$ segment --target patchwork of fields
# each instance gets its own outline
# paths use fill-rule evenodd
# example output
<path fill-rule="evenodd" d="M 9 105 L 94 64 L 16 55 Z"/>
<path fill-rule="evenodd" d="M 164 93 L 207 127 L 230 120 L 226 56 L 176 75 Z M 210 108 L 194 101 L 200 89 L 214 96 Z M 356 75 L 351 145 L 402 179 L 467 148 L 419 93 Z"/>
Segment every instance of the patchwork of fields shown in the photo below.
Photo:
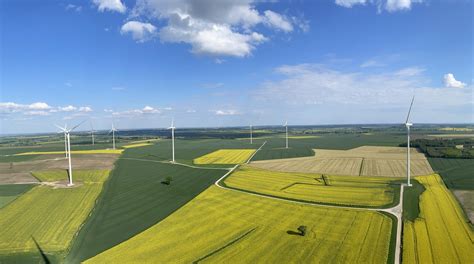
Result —
<path fill-rule="evenodd" d="M 0 209 L 8 204 L 24 193 L 31 189 L 34 186 L 31 184 L 9 184 L 5 185 L 0 185 Z"/>
<path fill-rule="evenodd" d="M 92 208 L 102 188 L 103 182 L 108 178 L 109 170 L 99 170 L 87 171 L 75 170 L 74 175 L 76 182 L 82 182 L 80 186 L 73 188 L 53 188 L 43 185 L 34 187 L 0 210 L 0 255 L 0 259 L 9 258 L 14 261 L 18 254 L 20 258 L 22 254 L 37 253 L 37 249 L 32 239 L 33 236 L 45 252 L 57 259 L 63 258 L 80 226 L 84 222 Z M 35 172 L 36 177 L 43 181 L 55 181 L 68 179 L 65 171 Z"/>
<path fill-rule="evenodd" d="M 255 151 L 255 149 L 221 149 L 205 155 L 194 159 L 194 164 L 238 164 L 245 163 L 252 155 Z"/>
<path fill-rule="evenodd" d="M 393 184 L 391 178 L 342 176 L 322 176 L 317 174 L 303 173 L 293 173 L 270 171 L 248 166 L 241 167 L 225 179 L 223 184 L 228 187 L 263 194 L 297 200 L 317 203 L 369 207 L 383 207 L 392 206 L 398 202 L 399 190 L 398 184 Z"/>
<path fill-rule="evenodd" d="M 333 150 L 315 149 L 315 156 L 309 157 L 251 162 L 251 165 L 260 168 L 279 171 L 292 172 L 307 172 L 337 175 L 368 176 L 403 177 L 406 173 L 406 149 L 397 147 L 381 147 L 365 146 L 347 150 Z M 412 148 L 411 169 L 412 175 L 427 175 L 433 173 L 429 163 L 423 154 L 418 152 Z"/>
<path fill-rule="evenodd" d="M 96 149 L 92 150 L 71 150 L 71 154 L 121 154 L 123 151 L 123 149 Z M 15 156 L 34 155 L 64 155 L 65 151 L 36 151 L 34 152 L 26 152 L 15 154 Z"/>
<path fill-rule="evenodd" d="M 403 259 L 404 263 L 471 263 L 474 258 L 474 233 L 452 193 L 447 189 L 441 179 L 438 175 L 415 177 L 427 189 L 421 194 L 420 205 L 420 217 L 412 221 L 405 221 L 404 226 Z"/>
<path fill-rule="evenodd" d="M 86 263 L 148 262 L 171 263 L 209 262 L 214 263 L 292 263 L 319 262 L 324 263 L 352 261 L 359 263 L 387 263 L 392 223 L 391 218 L 378 212 L 297 205 L 287 202 L 268 199 L 222 189 L 212 186 L 203 193 L 162 221 L 134 237 L 90 259 Z M 307 225 L 307 236 L 300 236 L 296 228 L 301 225 Z"/>

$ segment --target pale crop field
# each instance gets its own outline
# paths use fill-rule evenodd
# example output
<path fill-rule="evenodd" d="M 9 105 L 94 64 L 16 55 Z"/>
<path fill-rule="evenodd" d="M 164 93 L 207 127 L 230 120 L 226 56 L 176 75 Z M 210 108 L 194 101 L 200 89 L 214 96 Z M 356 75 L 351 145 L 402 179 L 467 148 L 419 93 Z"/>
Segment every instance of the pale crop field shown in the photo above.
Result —
<path fill-rule="evenodd" d="M 391 178 L 372 177 L 336 176 L 325 175 L 326 185 L 321 175 L 317 174 L 301 173 L 294 173 L 271 171 L 247 166 L 243 166 L 226 178 L 224 184 L 230 187 L 258 193 L 310 202 L 343 205 L 358 206 L 379 207 L 388 205 L 394 203 L 395 193 L 399 190 L 390 185 Z"/>
<path fill-rule="evenodd" d="M 419 177 L 415 177 L 419 182 L 423 184 L 426 189 L 421 195 L 420 204 L 420 216 L 414 222 L 408 221 L 404 221 L 403 258 L 404 263 L 473 263 L 474 257 L 474 234 L 453 194 L 446 188 L 439 175 L 434 174 L 429 176 Z"/>
<path fill-rule="evenodd" d="M 353 210 L 293 204 L 285 201 L 280 201 L 259 197 L 211 186 L 211 187 L 167 218 L 138 235 L 86 261 L 88 263 L 191 263 L 195 262 L 212 263 L 341 263 L 345 262 L 364 263 L 386 263 L 388 258 L 392 221 L 390 217 L 374 211 Z M 307 232 L 305 236 L 298 235 L 297 227 L 301 225 L 307 226 Z"/>
<path fill-rule="evenodd" d="M 17 253 L 38 252 L 32 238 L 33 236 L 45 252 L 57 255 L 63 255 L 67 250 L 80 226 L 84 222 L 94 205 L 95 201 L 101 190 L 103 183 L 109 175 L 109 170 L 90 170 L 86 171 L 76 170 L 74 174 L 76 182 L 82 182 L 81 186 L 74 188 L 54 188 L 47 186 L 36 186 L 0 210 L 0 256 Z M 66 173 L 62 171 L 51 171 L 49 172 L 34 173 L 36 177 L 44 181 L 66 180 Z"/>
<path fill-rule="evenodd" d="M 272 170 L 288 172 L 306 172 L 337 175 L 364 176 L 405 177 L 406 171 L 406 148 L 390 147 L 364 146 L 348 150 L 333 150 L 315 149 L 315 156 L 311 157 L 259 161 L 251 162 L 251 166 Z M 428 175 L 434 173 L 429 163 L 423 153 L 419 153 L 416 149 L 411 149 L 411 175 Z"/>
<path fill-rule="evenodd" d="M 255 149 L 222 149 L 215 151 L 194 159 L 194 164 L 240 164 L 246 162 L 255 151 Z"/>
<path fill-rule="evenodd" d="M 71 154 L 121 154 L 123 151 L 123 149 L 99 149 L 95 150 L 71 150 Z M 52 155 L 59 154 L 64 155 L 64 151 L 47 151 L 43 152 L 37 151 L 39 152 L 27 152 L 15 154 L 15 156 L 32 155 Z"/>

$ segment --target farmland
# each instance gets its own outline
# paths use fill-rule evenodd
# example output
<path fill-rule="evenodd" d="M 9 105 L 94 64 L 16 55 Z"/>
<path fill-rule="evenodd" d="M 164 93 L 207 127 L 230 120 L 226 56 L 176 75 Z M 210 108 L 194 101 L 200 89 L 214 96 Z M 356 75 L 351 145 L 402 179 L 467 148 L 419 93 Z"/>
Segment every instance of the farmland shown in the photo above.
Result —
<path fill-rule="evenodd" d="M 31 189 L 34 186 L 30 184 L 17 184 L 19 185 L 12 184 L 8 184 L 6 185 L 0 185 L 0 209 L 8 204 L 24 193 Z"/>
<path fill-rule="evenodd" d="M 326 175 L 323 177 L 319 174 L 275 172 L 246 166 L 240 168 L 225 179 L 224 184 L 228 187 L 268 195 L 302 201 L 318 203 L 368 207 L 383 207 L 392 206 L 398 202 L 398 197 L 399 189 L 397 185 L 392 183 L 391 178 L 365 177 L 341 176 L 332 176 Z"/>
<path fill-rule="evenodd" d="M 223 174 L 226 170 L 206 169 L 195 169 L 183 166 L 166 163 L 125 159 L 129 158 L 140 157 L 148 147 L 125 150 L 125 157 L 117 161 L 116 166 L 109 180 L 106 184 L 95 209 L 88 219 L 76 240 L 67 259 L 68 262 L 79 262 L 91 257 L 132 237 L 145 230 L 168 216 L 202 192 Z M 167 185 L 162 183 L 168 175 L 172 177 L 171 185 Z"/>
<path fill-rule="evenodd" d="M 366 176 L 374 176 L 397 177 L 403 176 L 406 170 L 406 155 L 403 148 L 391 147 L 371 147 L 365 146 L 348 150 L 335 150 L 315 149 L 315 156 L 308 157 L 278 160 L 260 161 L 252 162 L 251 165 L 257 167 L 272 170 L 291 172 L 308 172 L 337 175 Z M 416 152 L 413 148 L 411 163 L 411 171 L 413 175 L 426 175 L 433 172 L 427 160 L 423 154 Z"/>
<path fill-rule="evenodd" d="M 123 149 L 98 149 L 94 150 L 71 150 L 71 154 L 121 154 L 123 151 Z M 64 151 L 47 151 L 43 152 L 39 151 L 34 151 L 36 152 L 27 152 L 15 154 L 15 156 L 34 155 L 59 155 L 64 154 Z"/>
<path fill-rule="evenodd" d="M 474 238 L 474 234 L 456 200 L 446 187 L 438 175 L 415 177 L 427 189 L 421 194 L 420 203 L 420 217 L 412 221 L 405 220 L 404 226 L 403 259 L 405 263 L 471 263 L 474 258 L 474 248 L 473 244 Z"/>
<path fill-rule="evenodd" d="M 55 259 L 62 259 L 70 246 L 75 234 L 88 215 L 94 205 L 95 200 L 101 191 L 103 183 L 110 172 L 106 170 L 83 171 L 77 170 L 74 175 L 76 180 L 80 182 L 80 186 L 71 189 L 50 187 L 41 185 L 33 188 L 0 210 L 0 254 L 0 258 L 13 261 L 24 254 L 36 253 L 37 249 L 32 239 L 33 236 L 48 255 L 53 255 Z M 44 181 L 66 180 L 66 173 L 62 171 L 36 172 L 35 176 Z"/>
<path fill-rule="evenodd" d="M 194 164 L 240 164 L 246 162 L 251 156 L 255 151 L 254 149 L 221 149 L 205 155 L 198 158 L 194 159 Z"/>
<path fill-rule="evenodd" d="M 304 205 L 296 205 L 289 202 L 277 201 L 222 189 L 212 186 L 169 217 L 138 235 L 85 262 L 88 263 L 145 262 L 178 263 L 189 263 L 197 261 L 220 263 L 224 262 L 257 263 L 321 262 L 326 263 L 348 261 L 382 263 L 387 263 L 392 219 L 383 214 L 369 211 L 316 207 Z M 300 236 L 296 228 L 300 225 L 306 225 L 308 230 L 306 236 Z"/>

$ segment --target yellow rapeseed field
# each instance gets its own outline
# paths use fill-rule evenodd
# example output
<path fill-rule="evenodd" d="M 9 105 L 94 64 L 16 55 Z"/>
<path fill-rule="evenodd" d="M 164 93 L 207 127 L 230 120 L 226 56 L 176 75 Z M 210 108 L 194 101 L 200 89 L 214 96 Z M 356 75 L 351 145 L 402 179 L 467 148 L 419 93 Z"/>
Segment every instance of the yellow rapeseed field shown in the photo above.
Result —
<path fill-rule="evenodd" d="M 121 149 L 98 149 L 94 150 L 71 150 L 72 155 L 73 154 L 120 154 L 125 150 Z M 43 152 L 40 151 L 36 152 L 27 152 L 15 154 L 15 156 L 32 155 L 49 155 L 64 154 L 64 151 L 47 151 Z"/>
<path fill-rule="evenodd" d="M 195 262 L 220 263 L 342 263 L 346 262 L 359 263 L 387 263 L 392 220 L 388 216 L 374 211 L 354 210 L 301 205 L 259 197 L 211 186 L 211 187 L 167 218 L 136 236 L 86 261 L 88 263 L 191 263 Z M 308 226 L 306 236 L 299 235 L 297 228 L 302 225 Z"/>
<path fill-rule="evenodd" d="M 146 146 L 152 145 L 151 143 L 147 143 L 143 142 L 144 143 L 136 143 L 128 145 L 121 146 L 126 149 L 129 148 L 134 148 Z"/>
<path fill-rule="evenodd" d="M 255 151 L 255 149 L 222 149 L 215 151 L 194 159 L 194 164 L 240 164 L 246 162 Z"/>
<path fill-rule="evenodd" d="M 390 184 L 391 178 L 369 177 L 345 176 L 331 176 L 325 175 L 326 185 L 321 175 L 317 174 L 301 173 L 294 173 L 270 171 L 248 166 L 243 166 L 226 178 L 224 182 L 227 186 L 259 193 L 288 198 L 313 202 L 335 204 L 361 206 L 369 206 L 378 207 L 390 204 L 393 202 L 395 190 Z"/>
<path fill-rule="evenodd" d="M 37 252 L 37 249 L 31 237 L 35 238 L 45 252 L 60 255 L 64 255 L 80 226 L 85 220 L 93 207 L 96 199 L 101 191 L 103 183 L 109 175 L 109 170 L 90 170 L 86 171 L 76 170 L 74 174 L 76 182 L 82 182 L 81 186 L 69 189 L 63 188 L 53 188 L 49 186 L 36 186 L 0 210 L 0 256 L 24 252 Z M 35 173 L 35 176 L 44 181 L 51 181 L 66 180 L 66 173 L 62 171 Z"/>
<path fill-rule="evenodd" d="M 347 150 L 335 150 L 315 149 L 315 156 L 309 157 L 259 161 L 252 162 L 251 165 L 256 167 L 273 170 L 289 172 L 305 172 L 331 174 L 335 175 L 368 176 L 403 177 L 406 173 L 406 149 L 399 147 L 390 147 L 365 146 Z M 412 175 L 425 175 L 432 174 L 433 170 L 423 153 L 419 153 L 416 149 L 411 149 L 411 171 Z"/>
<path fill-rule="evenodd" d="M 403 259 L 404 263 L 473 263 L 474 259 L 474 234 L 453 194 L 448 190 L 438 175 L 434 174 L 429 176 L 415 177 L 419 182 L 423 184 L 426 189 L 421 195 L 420 204 L 420 217 L 413 222 L 409 221 L 404 221 Z"/>

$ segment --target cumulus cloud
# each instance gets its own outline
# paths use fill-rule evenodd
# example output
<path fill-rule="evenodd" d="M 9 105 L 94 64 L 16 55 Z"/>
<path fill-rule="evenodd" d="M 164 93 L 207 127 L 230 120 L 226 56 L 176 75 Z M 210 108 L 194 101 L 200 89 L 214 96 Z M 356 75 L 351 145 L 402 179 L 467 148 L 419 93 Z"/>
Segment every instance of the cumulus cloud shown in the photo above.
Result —
<path fill-rule="evenodd" d="M 53 113 L 68 112 L 84 113 L 92 111 L 92 108 L 88 106 L 77 107 L 72 105 L 64 106 L 65 107 L 59 106 L 51 106 L 46 103 L 42 102 L 37 102 L 30 104 L 20 104 L 12 102 L 0 102 L 0 114 L 13 114 L 18 113 L 26 115 L 35 116 L 44 116 L 49 115 Z"/>
<path fill-rule="evenodd" d="M 462 88 L 466 86 L 466 84 L 460 81 L 456 80 L 453 74 L 452 73 L 448 73 L 444 75 L 443 80 L 444 78 L 444 83 L 445 87 L 454 88 Z"/>
<path fill-rule="evenodd" d="M 120 117 L 136 117 L 146 115 L 156 114 L 160 114 L 161 110 L 150 106 L 146 106 L 140 109 L 133 109 L 122 111 L 115 111 L 108 109 L 104 109 L 105 112 L 112 113 L 113 116 Z"/>
<path fill-rule="evenodd" d="M 255 27 L 260 24 L 284 32 L 290 32 L 294 30 L 293 24 L 297 24 L 302 30 L 307 29 L 307 22 L 297 23 L 301 20 L 268 10 L 261 13 L 256 9 L 254 1 L 248 0 L 237 0 L 215 1 L 208 0 L 202 1 L 183 0 L 177 1 L 139 0 L 132 11 L 132 17 L 145 17 L 165 21 L 166 25 L 159 30 L 159 36 L 162 41 L 166 42 L 190 44 L 192 53 L 216 56 L 229 56 L 242 57 L 249 56 L 258 45 L 269 39 L 261 33 L 255 31 Z"/>
<path fill-rule="evenodd" d="M 240 113 L 236 110 L 231 109 L 227 110 L 216 110 L 213 112 L 217 115 L 226 116 L 237 115 Z"/>
<path fill-rule="evenodd" d="M 126 11 L 126 7 L 125 6 L 121 1 L 122 0 L 93 0 L 93 2 L 97 7 L 100 12 L 103 12 L 107 10 L 110 11 L 115 11 L 120 13 L 124 13 Z"/>
<path fill-rule="evenodd" d="M 423 104 L 428 108 L 442 106 L 447 107 L 469 105 L 471 96 L 469 89 L 450 89 L 426 86 L 429 82 L 423 75 L 423 69 L 415 67 L 375 74 L 369 74 L 361 72 L 344 72 L 328 68 L 324 65 L 310 64 L 302 64 L 298 65 L 285 65 L 277 68 L 275 72 L 284 76 L 283 80 L 266 82 L 252 95 L 257 101 L 271 105 L 278 105 L 284 109 L 284 105 L 292 107 L 304 107 L 308 105 L 325 105 L 328 110 L 338 106 L 345 105 L 354 107 L 354 111 L 360 108 L 369 107 L 376 109 L 383 109 L 389 107 L 405 107 L 414 92 L 418 99 L 418 104 Z"/>
<path fill-rule="evenodd" d="M 420 3 L 424 2 L 424 0 L 335 0 L 335 3 L 340 6 L 348 8 L 352 8 L 353 6 L 358 5 L 372 4 L 377 6 L 378 13 L 379 11 L 380 13 L 383 9 L 389 12 L 393 12 L 405 10 L 410 10 L 413 4 Z"/>
<path fill-rule="evenodd" d="M 82 6 L 72 4 L 68 4 L 68 6 L 67 4 L 65 8 L 68 12 L 70 10 L 78 12 L 82 11 Z"/>
<path fill-rule="evenodd" d="M 156 27 L 149 23 L 145 23 L 137 21 L 129 21 L 123 25 L 120 30 L 121 34 L 131 34 L 133 39 L 136 41 L 141 43 L 151 39 L 155 35 L 156 31 Z"/>

